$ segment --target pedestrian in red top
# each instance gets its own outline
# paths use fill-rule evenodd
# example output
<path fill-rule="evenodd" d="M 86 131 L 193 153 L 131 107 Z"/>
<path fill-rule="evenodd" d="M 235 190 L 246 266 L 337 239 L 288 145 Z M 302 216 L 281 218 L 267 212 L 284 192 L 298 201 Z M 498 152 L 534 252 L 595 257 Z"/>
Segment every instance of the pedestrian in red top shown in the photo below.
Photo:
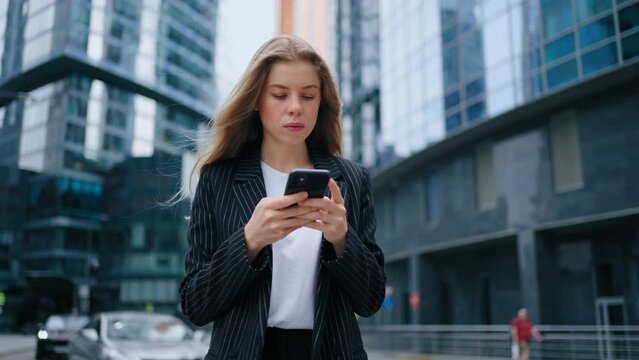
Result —
<path fill-rule="evenodd" d="M 529 360 L 529 352 L 531 336 L 534 336 L 537 341 L 540 342 L 544 339 L 538 331 L 528 319 L 527 310 L 523 308 L 518 311 L 518 316 L 511 321 L 511 330 L 513 345 L 518 345 L 519 349 L 519 360 Z"/>

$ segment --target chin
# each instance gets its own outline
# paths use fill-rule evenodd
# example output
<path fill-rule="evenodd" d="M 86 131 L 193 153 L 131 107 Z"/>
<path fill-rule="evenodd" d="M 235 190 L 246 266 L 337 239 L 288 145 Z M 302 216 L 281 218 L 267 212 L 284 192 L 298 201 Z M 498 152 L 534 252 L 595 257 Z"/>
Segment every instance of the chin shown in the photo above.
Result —
<path fill-rule="evenodd" d="M 306 138 L 304 138 L 304 139 L 296 141 L 287 141 L 283 142 L 287 145 L 292 146 L 299 146 L 303 144 L 305 144 Z"/>
<path fill-rule="evenodd" d="M 306 139 L 310 136 L 310 132 L 309 134 L 298 134 L 294 136 L 290 136 L 290 135 L 283 139 L 282 138 L 282 143 L 284 143 L 292 146 L 296 146 L 305 143 Z"/>

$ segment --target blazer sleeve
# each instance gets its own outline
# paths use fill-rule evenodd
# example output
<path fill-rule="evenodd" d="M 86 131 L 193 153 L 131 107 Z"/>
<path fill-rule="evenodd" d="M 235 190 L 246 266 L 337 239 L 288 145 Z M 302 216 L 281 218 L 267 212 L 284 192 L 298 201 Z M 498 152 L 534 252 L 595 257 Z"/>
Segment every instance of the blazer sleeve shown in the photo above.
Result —
<path fill-rule="evenodd" d="M 322 246 L 322 259 L 328 270 L 338 283 L 342 291 L 346 293 L 351 300 L 355 313 L 363 317 L 369 317 L 376 313 L 381 306 L 384 299 L 386 278 L 383 267 L 384 261 L 383 253 L 375 241 L 376 220 L 372 192 L 371 180 L 367 170 L 363 168 L 363 177 L 360 198 L 359 224 L 357 229 L 348 223 L 347 239 L 344 251 L 340 257 L 336 257 L 334 249 L 331 243 L 324 239 Z"/>
<path fill-rule="evenodd" d="M 187 235 L 188 243 L 188 250 L 185 257 L 185 269 L 186 275 L 180 286 L 180 294 L 182 311 L 190 321 L 199 326 L 206 325 L 228 310 L 238 299 L 256 277 L 263 271 L 267 264 L 263 250 L 251 264 L 246 249 L 243 226 L 226 239 L 219 239 L 218 220 L 214 204 L 224 206 L 224 204 L 216 204 L 216 198 L 212 167 L 205 167 L 202 171 L 196 190 L 192 206 Z"/>

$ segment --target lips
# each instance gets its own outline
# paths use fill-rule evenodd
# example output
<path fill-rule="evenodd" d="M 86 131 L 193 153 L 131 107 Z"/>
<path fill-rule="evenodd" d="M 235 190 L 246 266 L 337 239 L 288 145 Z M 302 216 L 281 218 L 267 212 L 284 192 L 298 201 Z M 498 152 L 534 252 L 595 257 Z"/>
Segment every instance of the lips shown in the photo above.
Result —
<path fill-rule="evenodd" d="M 297 132 L 301 131 L 304 127 L 303 123 L 295 122 L 294 123 L 290 123 L 285 125 L 284 127 L 290 131 Z"/>

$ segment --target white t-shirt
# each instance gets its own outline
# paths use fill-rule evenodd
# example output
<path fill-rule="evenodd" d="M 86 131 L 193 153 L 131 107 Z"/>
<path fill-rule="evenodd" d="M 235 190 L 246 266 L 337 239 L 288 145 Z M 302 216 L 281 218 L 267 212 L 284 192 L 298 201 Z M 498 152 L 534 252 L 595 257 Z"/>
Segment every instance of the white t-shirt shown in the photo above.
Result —
<path fill-rule="evenodd" d="M 286 329 L 313 329 L 314 321 L 315 296 L 317 277 L 317 270 L 322 233 L 317 230 L 304 227 L 294 231 L 281 240 L 273 244 L 273 263 L 272 284 L 270 298 L 270 306 L 267 324 L 270 327 L 276 327 Z M 283 196 L 288 174 L 272 168 L 263 162 L 261 164 L 267 197 Z"/>

